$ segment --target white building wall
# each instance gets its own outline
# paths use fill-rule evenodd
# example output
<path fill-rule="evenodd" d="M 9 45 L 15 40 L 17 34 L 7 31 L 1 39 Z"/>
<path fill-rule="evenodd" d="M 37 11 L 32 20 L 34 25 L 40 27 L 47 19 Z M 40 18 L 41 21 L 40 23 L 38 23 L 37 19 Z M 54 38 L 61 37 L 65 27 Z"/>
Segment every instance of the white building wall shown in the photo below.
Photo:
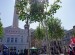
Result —
<path fill-rule="evenodd" d="M 2 44 L 6 45 L 10 50 L 11 46 L 13 49 L 15 47 L 16 48 L 16 52 L 18 52 L 19 49 L 20 51 L 26 49 L 30 48 L 29 47 L 29 43 L 27 42 L 27 38 L 28 34 L 27 36 L 27 31 L 23 29 L 17 28 L 17 29 L 10 27 L 8 27 L 4 29 L 4 36 L 2 42 Z M 15 40 L 17 37 L 17 42 L 15 42 Z M 11 40 L 13 37 L 13 41 Z M 9 39 L 9 41 L 6 40 Z M 11 41 L 12 41 L 12 42 L 11 43 Z"/>

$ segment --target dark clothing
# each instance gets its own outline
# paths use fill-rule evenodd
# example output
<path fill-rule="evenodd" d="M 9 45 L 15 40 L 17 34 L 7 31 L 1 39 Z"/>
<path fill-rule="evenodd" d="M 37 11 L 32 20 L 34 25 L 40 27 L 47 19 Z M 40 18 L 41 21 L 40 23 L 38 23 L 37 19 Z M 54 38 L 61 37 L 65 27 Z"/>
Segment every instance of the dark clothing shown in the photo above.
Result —
<path fill-rule="evenodd" d="M 73 55 L 73 51 L 72 47 L 69 46 L 69 55 Z"/>
<path fill-rule="evenodd" d="M 73 52 L 71 50 L 69 55 L 73 55 Z"/>
<path fill-rule="evenodd" d="M 9 55 L 9 53 L 4 51 L 3 50 L 3 55 Z"/>
<path fill-rule="evenodd" d="M 75 47 L 73 47 L 73 55 L 75 55 Z"/>
<path fill-rule="evenodd" d="M 38 55 L 37 52 L 32 52 L 31 55 Z"/>
<path fill-rule="evenodd" d="M 16 52 L 10 52 L 10 55 L 17 55 Z"/>
<path fill-rule="evenodd" d="M 24 51 L 24 55 L 28 55 L 28 50 L 26 48 Z"/>
<path fill-rule="evenodd" d="M 14 55 L 13 52 L 10 52 L 10 55 Z"/>

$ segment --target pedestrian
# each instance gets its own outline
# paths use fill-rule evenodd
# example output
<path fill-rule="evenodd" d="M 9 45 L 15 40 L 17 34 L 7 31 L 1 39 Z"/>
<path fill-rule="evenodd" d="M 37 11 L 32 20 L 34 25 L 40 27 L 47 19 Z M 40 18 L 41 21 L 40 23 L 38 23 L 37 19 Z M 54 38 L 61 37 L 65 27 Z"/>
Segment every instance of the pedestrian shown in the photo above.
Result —
<path fill-rule="evenodd" d="M 75 45 L 73 48 L 73 54 L 75 55 Z"/>
<path fill-rule="evenodd" d="M 20 54 L 19 49 L 18 51 L 18 55 Z"/>
<path fill-rule="evenodd" d="M 66 55 L 67 55 L 66 46 L 64 46 L 63 49 L 63 53 Z"/>
<path fill-rule="evenodd" d="M 69 46 L 69 55 L 73 55 L 73 50 L 71 46 Z"/>
<path fill-rule="evenodd" d="M 0 55 L 2 55 L 2 51 L 0 49 Z"/>

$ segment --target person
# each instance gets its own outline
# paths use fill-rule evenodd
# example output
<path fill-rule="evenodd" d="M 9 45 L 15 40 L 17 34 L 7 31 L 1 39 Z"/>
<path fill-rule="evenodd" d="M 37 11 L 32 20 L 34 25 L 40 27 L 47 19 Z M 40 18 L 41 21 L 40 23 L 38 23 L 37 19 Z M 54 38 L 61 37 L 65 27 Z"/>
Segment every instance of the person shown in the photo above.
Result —
<path fill-rule="evenodd" d="M 18 51 L 18 55 L 19 55 L 19 49 Z"/>
<path fill-rule="evenodd" d="M 2 51 L 0 49 L 0 55 L 2 55 Z"/>
<path fill-rule="evenodd" d="M 73 54 L 75 55 L 75 45 L 73 48 Z"/>
<path fill-rule="evenodd" d="M 64 46 L 63 49 L 63 53 L 66 55 L 67 55 L 66 46 Z"/>
<path fill-rule="evenodd" d="M 24 55 L 28 55 L 28 50 L 26 49 L 24 49 Z"/>
<path fill-rule="evenodd" d="M 69 48 L 69 55 L 73 55 L 72 47 L 70 45 Z"/>

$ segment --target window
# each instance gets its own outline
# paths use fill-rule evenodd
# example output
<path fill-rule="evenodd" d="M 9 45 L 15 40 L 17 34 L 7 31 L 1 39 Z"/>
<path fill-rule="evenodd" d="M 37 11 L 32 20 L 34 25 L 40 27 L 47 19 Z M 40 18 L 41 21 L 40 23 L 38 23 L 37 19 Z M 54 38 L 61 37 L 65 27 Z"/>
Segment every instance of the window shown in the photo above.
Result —
<path fill-rule="evenodd" d="M 23 38 L 21 38 L 21 42 L 23 42 Z"/>
<path fill-rule="evenodd" d="M 17 42 L 17 38 L 15 38 L 15 42 Z"/>
<path fill-rule="evenodd" d="M 10 42 L 10 38 L 7 38 L 7 42 Z"/>
<path fill-rule="evenodd" d="M 21 36 L 21 42 L 23 42 L 23 36 Z"/>
<path fill-rule="evenodd" d="M 17 31 L 16 32 L 17 34 Z"/>
<path fill-rule="evenodd" d="M 14 38 L 11 38 L 11 42 L 14 42 Z"/>

